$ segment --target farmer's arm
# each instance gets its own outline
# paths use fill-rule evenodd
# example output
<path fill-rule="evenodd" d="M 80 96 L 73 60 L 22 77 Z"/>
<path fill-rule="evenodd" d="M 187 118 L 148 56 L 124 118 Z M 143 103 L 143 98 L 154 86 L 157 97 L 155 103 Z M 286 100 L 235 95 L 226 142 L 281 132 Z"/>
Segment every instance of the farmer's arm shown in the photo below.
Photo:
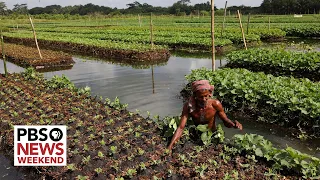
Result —
<path fill-rule="evenodd" d="M 231 128 L 233 127 L 242 130 L 242 124 L 241 124 L 237 121 L 232 122 L 227 116 L 224 111 L 223 107 L 220 101 L 216 100 L 214 101 L 213 102 L 213 106 L 217 111 L 220 118 L 223 122 L 226 127 Z"/>
<path fill-rule="evenodd" d="M 175 133 L 168 148 L 169 149 L 171 150 L 176 142 L 179 140 L 183 132 L 183 130 L 186 124 L 188 117 L 188 107 L 187 103 L 186 103 L 183 108 L 182 115 L 181 114 L 180 124 Z"/>

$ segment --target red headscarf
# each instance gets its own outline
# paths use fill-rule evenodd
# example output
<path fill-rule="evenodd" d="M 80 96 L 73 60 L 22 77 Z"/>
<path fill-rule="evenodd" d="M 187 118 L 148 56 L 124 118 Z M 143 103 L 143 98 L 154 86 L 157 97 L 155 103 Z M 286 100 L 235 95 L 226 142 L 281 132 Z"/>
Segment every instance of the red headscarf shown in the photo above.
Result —
<path fill-rule="evenodd" d="M 192 81 L 191 87 L 192 85 L 192 92 L 194 93 L 198 91 L 199 90 L 208 90 L 212 92 L 213 92 L 214 88 L 214 86 L 210 84 L 208 80 L 198 80 L 193 82 Z M 196 101 L 194 97 L 194 95 L 192 95 L 189 100 L 188 103 L 189 111 L 190 113 L 194 111 L 196 107 Z M 210 94 L 210 98 L 212 95 L 213 94 Z"/>
<path fill-rule="evenodd" d="M 191 87 L 192 85 L 192 92 L 194 93 L 199 90 L 208 90 L 212 92 L 213 92 L 214 88 L 214 86 L 209 84 L 209 81 L 207 80 L 198 80 L 193 82 L 192 81 Z"/>

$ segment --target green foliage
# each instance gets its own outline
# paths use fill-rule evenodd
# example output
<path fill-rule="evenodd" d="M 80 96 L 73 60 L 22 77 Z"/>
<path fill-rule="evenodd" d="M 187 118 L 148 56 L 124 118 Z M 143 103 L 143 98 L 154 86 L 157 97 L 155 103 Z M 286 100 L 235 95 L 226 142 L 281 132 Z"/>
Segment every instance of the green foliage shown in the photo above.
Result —
<path fill-rule="evenodd" d="M 199 166 L 196 166 L 195 168 L 197 173 L 202 177 L 204 177 L 204 173 L 205 171 L 208 167 L 208 165 L 204 163 Z"/>
<path fill-rule="evenodd" d="M 110 149 L 110 154 L 114 155 L 115 154 L 117 153 L 117 146 L 111 146 Z"/>
<path fill-rule="evenodd" d="M 75 88 L 74 84 L 64 75 L 63 75 L 60 77 L 56 75 L 54 75 L 51 79 L 47 81 L 47 86 L 54 89 L 63 88 L 68 88 L 66 89 L 74 90 Z"/>
<path fill-rule="evenodd" d="M 115 101 L 112 101 L 108 98 L 105 99 L 106 103 L 112 107 L 118 110 L 123 110 L 129 105 L 127 104 L 123 104 L 121 103 L 119 98 L 117 97 L 113 100 Z"/>
<path fill-rule="evenodd" d="M 287 34 L 288 36 L 301 37 L 320 37 L 320 27 L 313 24 L 308 25 L 304 24 L 300 25 L 301 24 L 291 24 L 291 26 L 287 26 L 282 28 Z"/>
<path fill-rule="evenodd" d="M 171 137 L 173 135 L 180 123 L 180 117 L 176 116 L 174 117 L 165 117 L 162 122 L 163 122 L 163 124 L 159 126 L 163 127 L 166 126 L 166 128 L 167 128 L 165 133 L 164 134 L 165 137 Z"/>
<path fill-rule="evenodd" d="M 204 145 L 210 145 L 211 143 L 213 133 L 211 129 L 209 129 L 207 124 L 205 125 L 199 125 L 195 128 L 198 130 L 202 132 L 201 137 L 201 139 Z"/>
<path fill-rule="evenodd" d="M 127 173 L 126 175 L 130 177 L 128 178 L 131 178 L 138 172 L 134 169 L 129 169 L 128 168 Z"/>
<path fill-rule="evenodd" d="M 43 74 L 41 74 L 35 71 L 35 69 L 31 67 L 30 67 L 26 69 L 25 72 L 22 73 L 24 77 L 28 80 L 39 80 L 43 78 Z"/>
<path fill-rule="evenodd" d="M 254 155 L 258 157 L 264 158 L 268 161 L 274 162 L 273 167 L 274 169 L 281 170 L 285 169 L 291 170 L 295 170 L 303 174 L 303 178 L 316 178 L 320 177 L 320 159 L 300 152 L 288 146 L 286 149 L 280 149 L 274 148 L 271 142 L 267 140 L 265 140 L 262 136 L 254 134 L 246 134 L 244 135 L 235 135 L 233 138 L 233 146 L 237 148 L 239 152 L 244 152 L 248 155 Z"/>
<path fill-rule="evenodd" d="M 308 73 L 308 74 L 312 73 L 315 75 L 320 75 L 319 71 L 320 71 L 320 52 L 301 52 L 287 51 L 283 49 L 272 49 L 260 48 L 258 49 L 251 49 L 243 51 L 234 51 L 227 55 L 228 61 L 232 67 L 248 67 L 254 69 L 254 68 L 259 69 L 269 69 L 275 71 L 275 74 L 284 74 L 291 75 L 292 72 L 297 71 L 303 73 Z M 278 72 L 282 70 L 284 72 Z"/>

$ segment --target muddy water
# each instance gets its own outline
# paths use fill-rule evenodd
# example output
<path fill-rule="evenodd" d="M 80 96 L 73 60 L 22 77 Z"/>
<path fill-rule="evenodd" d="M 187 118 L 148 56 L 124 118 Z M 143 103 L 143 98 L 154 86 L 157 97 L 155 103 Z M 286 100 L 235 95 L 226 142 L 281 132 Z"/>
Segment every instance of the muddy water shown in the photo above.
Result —
<path fill-rule="evenodd" d="M 138 109 L 146 116 L 148 110 L 152 115 L 169 116 L 175 116 L 181 114 L 182 104 L 182 100 L 178 98 L 179 92 L 186 82 L 184 76 L 190 73 L 192 69 L 197 69 L 202 67 L 211 68 L 211 59 L 205 58 L 200 59 L 196 58 L 185 58 L 172 56 L 167 63 L 152 66 L 141 69 L 127 65 L 121 65 L 99 60 L 89 60 L 85 58 L 74 57 L 75 63 L 74 67 L 70 70 L 48 72 L 44 74 L 46 78 L 50 78 L 54 75 L 65 75 L 78 87 L 83 87 L 87 86 L 91 87 L 92 95 L 103 96 L 101 97 L 113 99 L 118 96 L 122 103 L 129 103 L 128 109 L 131 111 Z M 314 142 L 311 144 L 290 138 L 283 131 L 279 131 L 262 124 L 249 122 L 244 119 L 239 121 L 244 125 L 244 130 L 240 131 L 233 129 L 224 128 L 227 138 L 237 133 L 254 133 L 262 135 L 271 141 L 278 147 L 284 148 L 289 146 L 306 153 L 320 157 L 320 153 L 315 149 L 320 146 L 320 142 Z M 20 72 L 24 70 L 8 62 L 9 72 Z M 217 67 L 226 63 L 225 59 L 217 57 L 216 63 Z M 0 60 L 0 72 L 3 73 L 3 64 Z M 7 162 L 0 159 L 0 164 L 6 164 Z M 6 173 L 0 170 L 0 177 Z"/>
<path fill-rule="evenodd" d="M 11 165 L 9 160 L 0 153 L 0 179 L 3 180 L 16 180 L 23 179 L 23 174 L 17 171 L 16 168 Z"/>

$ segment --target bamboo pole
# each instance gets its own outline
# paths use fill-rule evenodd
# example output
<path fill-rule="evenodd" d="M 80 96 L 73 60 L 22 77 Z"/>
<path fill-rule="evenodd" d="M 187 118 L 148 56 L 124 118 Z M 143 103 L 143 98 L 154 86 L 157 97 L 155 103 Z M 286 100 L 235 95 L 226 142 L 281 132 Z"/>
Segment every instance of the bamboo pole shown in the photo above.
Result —
<path fill-rule="evenodd" d="M 150 15 L 150 34 L 151 48 L 153 49 L 154 48 L 153 37 L 153 29 L 152 16 L 152 12 Z"/>
<path fill-rule="evenodd" d="M 155 89 L 154 76 L 154 68 L 152 64 L 152 82 L 153 94 L 155 94 Z"/>
<path fill-rule="evenodd" d="M 244 43 L 245 48 L 247 51 L 247 47 L 245 37 L 243 28 L 241 20 L 241 16 L 239 10 L 237 10 L 239 20 L 240 24 L 241 32 L 242 30 L 242 35 Z"/>
<path fill-rule="evenodd" d="M 142 26 L 141 23 L 141 19 L 140 14 L 138 14 L 139 22 L 139 26 L 141 27 Z"/>
<path fill-rule="evenodd" d="M 1 39 L 2 53 L 4 66 L 5 76 L 7 76 L 8 72 L 7 71 L 6 60 L 4 48 L 4 39 L 2 33 L 2 29 L 1 32 Z"/>
<path fill-rule="evenodd" d="M 43 58 L 40 51 L 40 48 L 39 48 L 37 39 L 36 34 L 32 20 L 31 16 L 29 14 L 29 18 L 33 31 L 34 38 L 35 40 L 36 46 L 38 50 L 39 55 L 41 59 Z"/>
<path fill-rule="evenodd" d="M 270 16 L 268 19 L 269 22 L 268 23 L 268 30 L 270 30 Z"/>
<path fill-rule="evenodd" d="M 247 27 L 247 36 L 249 34 L 249 30 L 250 18 L 250 13 L 248 14 Z"/>
<path fill-rule="evenodd" d="M 214 30 L 214 0 L 211 0 L 211 30 L 212 46 L 212 71 L 215 71 L 215 45 Z"/>
<path fill-rule="evenodd" d="M 227 7 L 227 0 L 225 3 L 224 16 L 222 27 L 221 34 L 222 37 L 223 33 L 225 26 L 226 13 Z"/>

